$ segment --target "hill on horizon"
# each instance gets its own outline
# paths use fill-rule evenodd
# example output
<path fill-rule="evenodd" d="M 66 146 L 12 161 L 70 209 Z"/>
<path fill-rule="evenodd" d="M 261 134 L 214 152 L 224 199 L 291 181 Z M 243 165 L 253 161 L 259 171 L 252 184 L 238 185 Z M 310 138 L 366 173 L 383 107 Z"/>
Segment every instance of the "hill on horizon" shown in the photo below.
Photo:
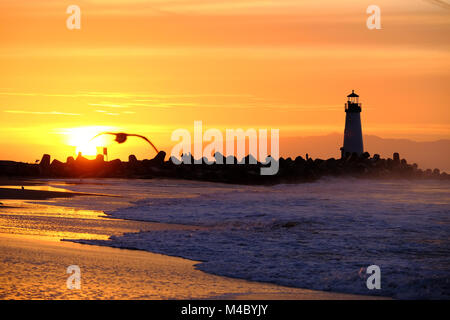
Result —
<path fill-rule="evenodd" d="M 406 160 L 410 163 L 417 163 L 421 169 L 431 169 L 438 168 L 442 171 L 450 172 L 450 139 L 445 139 L 420 142 L 407 139 L 395 139 L 383 138 L 373 135 L 363 135 L 364 149 L 372 155 L 377 154 L 384 158 L 392 158 L 393 152 L 398 152 L 401 158 Z M 298 137 L 280 138 L 280 153 L 284 156 L 289 157 L 304 156 L 307 152 L 310 157 L 327 159 L 331 157 L 340 158 L 340 148 L 343 143 L 343 134 L 333 133 L 322 136 L 314 136 Z"/>

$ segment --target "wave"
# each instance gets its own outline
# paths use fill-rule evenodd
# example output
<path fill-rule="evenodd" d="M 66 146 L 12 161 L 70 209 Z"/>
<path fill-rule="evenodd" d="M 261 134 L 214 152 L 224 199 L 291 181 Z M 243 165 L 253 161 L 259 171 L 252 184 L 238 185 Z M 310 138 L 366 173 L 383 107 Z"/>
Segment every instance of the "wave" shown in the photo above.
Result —
<path fill-rule="evenodd" d="M 125 219 L 203 226 L 199 231 L 172 230 L 132 233 L 112 237 L 106 241 L 97 240 L 80 242 L 118 247 L 139 249 L 201 261 L 197 266 L 200 270 L 219 275 L 304 288 L 349 293 L 388 296 L 398 298 L 450 298 L 450 240 L 450 190 L 448 182 L 430 181 L 378 181 L 327 179 L 318 182 L 298 185 L 281 185 L 270 187 L 235 186 L 185 181 L 149 181 L 134 183 L 119 180 L 113 188 L 139 194 L 131 204 L 107 212 L 110 216 Z M 366 286 L 367 275 L 361 271 L 373 264 L 381 266 L 382 290 L 368 290 Z"/>

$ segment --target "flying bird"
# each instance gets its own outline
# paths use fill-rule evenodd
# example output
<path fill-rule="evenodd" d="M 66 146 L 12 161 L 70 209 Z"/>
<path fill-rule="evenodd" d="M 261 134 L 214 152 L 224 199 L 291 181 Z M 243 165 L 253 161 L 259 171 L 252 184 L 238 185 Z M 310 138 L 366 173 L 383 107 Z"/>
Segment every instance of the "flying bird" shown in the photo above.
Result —
<path fill-rule="evenodd" d="M 153 148 L 156 152 L 156 153 L 160 153 L 159 152 L 158 150 L 150 140 L 144 136 L 136 134 L 120 133 L 108 132 L 104 132 L 98 134 L 91 139 L 91 141 L 101 135 L 107 134 L 116 136 L 115 141 L 121 144 L 125 142 L 129 136 L 133 136 L 141 138 L 148 142 Z"/>

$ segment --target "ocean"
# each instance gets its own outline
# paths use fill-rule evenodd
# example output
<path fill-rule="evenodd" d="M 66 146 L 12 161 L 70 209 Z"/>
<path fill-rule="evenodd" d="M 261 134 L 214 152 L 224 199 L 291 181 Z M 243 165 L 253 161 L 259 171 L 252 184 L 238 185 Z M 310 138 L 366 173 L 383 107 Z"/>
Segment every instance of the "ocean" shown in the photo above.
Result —
<path fill-rule="evenodd" d="M 301 288 L 407 299 L 433 298 L 450 299 L 450 183 L 446 181 L 370 180 L 326 178 L 312 183 L 266 186 L 247 186 L 176 180 L 150 180 L 96 179 L 74 180 L 50 180 L 50 185 L 75 191 L 101 193 L 121 196 L 117 197 L 79 197 L 50 201 L 52 205 L 103 211 L 111 218 L 200 226 L 199 230 L 169 230 L 129 233 L 104 239 L 70 239 L 77 242 L 114 247 L 137 249 L 199 261 L 196 268 L 212 274 Z M 368 289 L 366 268 L 372 265 L 380 266 L 381 289 Z"/>

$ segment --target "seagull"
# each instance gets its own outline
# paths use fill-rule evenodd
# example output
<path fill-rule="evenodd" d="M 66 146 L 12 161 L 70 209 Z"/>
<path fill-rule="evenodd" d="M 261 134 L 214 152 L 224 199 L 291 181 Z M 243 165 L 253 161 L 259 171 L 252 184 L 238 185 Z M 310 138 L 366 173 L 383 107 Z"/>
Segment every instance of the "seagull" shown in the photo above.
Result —
<path fill-rule="evenodd" d="M 120 133 L 108 132 L 104 132 L 98 134 L 91 139 L 91 141 L 101 135 L 107 134 L 116 136 L 115 141 L 119 143 L 120 144 L 124 143 L 127 140 L 128 136 L 135 136 L 143 139 L 149 143 L 158 154 L 159 152 L 158 150 L 150 140 L 144 136 L 136 134 Z"/>

